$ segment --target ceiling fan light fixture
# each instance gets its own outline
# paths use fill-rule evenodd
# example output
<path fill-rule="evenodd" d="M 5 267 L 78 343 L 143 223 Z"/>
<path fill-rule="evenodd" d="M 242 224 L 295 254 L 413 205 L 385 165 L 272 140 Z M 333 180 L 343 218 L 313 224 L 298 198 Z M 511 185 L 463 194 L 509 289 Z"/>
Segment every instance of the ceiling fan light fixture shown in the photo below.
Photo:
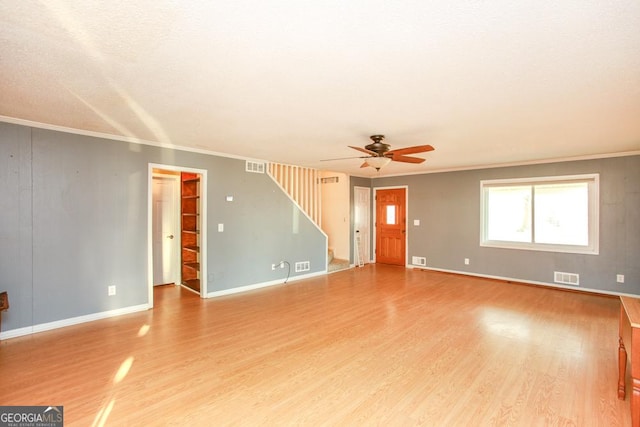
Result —
<path fill-rule="evenodd" d="M 381 156 L 377 156 L 379 157 L 371 157 L 366 159 L 365 161 L 369 166 L 373 167 L 377 170 L 387 165 L 391 160 L 390 158 Z"/>

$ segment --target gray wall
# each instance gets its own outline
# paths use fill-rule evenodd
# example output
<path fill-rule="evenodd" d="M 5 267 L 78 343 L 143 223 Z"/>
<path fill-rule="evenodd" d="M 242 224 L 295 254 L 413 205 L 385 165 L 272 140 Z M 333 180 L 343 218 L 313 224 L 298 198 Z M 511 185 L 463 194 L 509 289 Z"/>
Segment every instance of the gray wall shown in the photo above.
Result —
<path fill-rule="evenodd" d="M 408 256 L 425 256 L 428 267 L 447 270 L 553 284 L 553 270 L 580 274 L 580 287 L 618 293 L 640 294 L 640 156 L 621 157 L 523 166 L 381 178 L 373 179 L 372 187 L 408 185 Z M 578 174 L 600 173 L 600 255 L 586 255 L 480 247 L 480 180 L 492 179 L 535 177 Z M 625 274 L 625 284 L 616 283 L 616 274 Z M 413 219 L 420 219 L 420 226 L 413 226 Z M 470 265 L 464 265 L 464 258 L 470 258 Z"/>
<path fill-rule="evenodd" d="M 0 290 L 8 290 L 11 308 L 2 314 L 2 331 L 5 331 L 148 303 L 147 258 L 147 218 L 148 164 L 155 163 L 207 170 L 208 270 L 208 293 L 283 279 L 287 269 L 272 271 L 271 264 L 285 259 L 293 265 L 296 261 L 311 261 L 311 270 L 302 274 L 318 273 L 326 269 L 326 238 L 266 174 L 245 173 L 245 161 L 221 157 L 64 133 L 4 123 L 0 124 Z M 117 285 L 117 296 L 108 297 L 106 287 L 111 284 Z M 217 223 L 226 225 L 223 233 L 217 233 Z M 225 202 L 226 195 L 234 195 L 234 202 Z"/>
<path fill-rule="evenodd" d="M 243 172 L 245 161 L 0 123 L 0 289 L 9 291 L 11 309 L 3 314 L 2 330 L 5 331 L 147 303 L 147 207 L 148 163 L 155 163 L 208 170 L 208 292 L 213 292 L 283 279 L 286 270 L 271 271 L 271 264 L 280 261 L 311 261 L 311 274 L 325 270 L 326 238 L 297 208 L 267 175 Z M 640 295 L 640 155 L 616 158 L 373 179 L 351 177 L 351 186 L 378 187 L 408 185 L 408 256 L 426 256 L 428 267 L 551 284 L 553 271 L 580 273 L 581 288 Z M 575 174 L 600 172 L 600 255 L 581 255 L 479 247 L 479 180 Z M 118 295 L 108 298 L 106 290 L 110 283 L 118 286 Z M 614 275 L 625 274 L 625 284 L 617 284 Z M 224 234 L 216 231 L 217 223 L 225 224 Z M 234 195 L 234 202 L 225 202 L 226 195 Z M 412 226 L 413 219 L 421 219 L 421 226 Z M 465 257 L 472 261 L 468 266 L 462 262 Z"/>

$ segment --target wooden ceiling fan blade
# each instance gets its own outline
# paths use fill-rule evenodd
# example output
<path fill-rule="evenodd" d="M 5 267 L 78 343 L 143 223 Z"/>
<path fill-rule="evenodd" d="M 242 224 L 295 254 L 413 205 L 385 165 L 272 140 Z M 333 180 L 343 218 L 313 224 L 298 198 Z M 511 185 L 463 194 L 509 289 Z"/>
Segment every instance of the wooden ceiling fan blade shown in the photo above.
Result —
<path fill-rule="evenodd" d="M 362 168 L 369 167 L 373 167 L 378 170 L 386 165 L 390 160 L 400 162 L 417 164 L 425 162 L 425 158 L 406 156 L 409 154 L 423 153 L 433 151 L 434 147 L 430 145 L 424 145 L 407 147 L 394 150 L 389 150 L 390 146 L 383 143 L 384 135 L 373 135 L 370 138 L 374 141 L 365 147 L 349 146 L 348 147 L 368 155 L 359 157 L 359 158 L 370 159 L 363 162 L 360 167 Z M 330 160 L 342 160 L 342 158 L 337 159 L 327 159 Z"/>
<path fill-rule="evenodd" d="M 413 157 L 401 155 L 395 153 L 391 155 L 386 157 L 389 157 L 394 161 L 409 163 L 422 163 L 426 160 L 423 158 Z"/>
<path fill-rule="evenodd" d="M 369 150 L 365 148 L 353 146 L 350 146 L 348 147 L 362 152 L 370 155 L 377 156 L 378 154 L 376 152 Z"/>
<path fill-rule="evenodd" d="M 385 154 L 391 154 L 393 155 L 398 154 L 402 155 L 409 154 L 414 154 L 432 151 L 434 150 L 434 147 L 430 145 L 422 145 L 418 146 L 407 147 L 393 150 L 391 150 Z"/>

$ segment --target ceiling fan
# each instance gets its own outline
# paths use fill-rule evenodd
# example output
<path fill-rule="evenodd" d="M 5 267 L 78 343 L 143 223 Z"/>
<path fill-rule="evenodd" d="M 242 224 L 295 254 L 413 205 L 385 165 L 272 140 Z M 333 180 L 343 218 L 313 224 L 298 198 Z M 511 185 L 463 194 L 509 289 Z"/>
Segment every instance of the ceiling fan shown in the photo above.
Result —
<path fill-rule="evenodd" d="M 433 151 L 434 147 L 427 145 L 414 146 L 391 150 L 390 145 L 383 142 L 385 138 L 384 135 L 373 135 L 369 137 L 373 142 L 364 147 L 348 146 L 351 148 L 369 155 L 356 158 L 364 158 L 365 160 L 361 167 L 366 167 L 370 166 L 378 170 L 392 161 L 411 163 L 421 163 L 426 160 L 423 158 L 407 156 L 407 154 L 414 154 Z M 338 159 L 329 159 L 332 160 L 340 160 Z"/>

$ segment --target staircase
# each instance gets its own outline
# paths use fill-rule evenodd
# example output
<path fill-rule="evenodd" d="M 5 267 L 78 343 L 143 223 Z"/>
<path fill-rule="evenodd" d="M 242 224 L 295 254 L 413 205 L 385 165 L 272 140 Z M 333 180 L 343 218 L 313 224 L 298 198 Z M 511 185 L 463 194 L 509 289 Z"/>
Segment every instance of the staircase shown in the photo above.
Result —
<path fill-rule="evenodd" d="M 268 173 L 297 204 L 316 225 L 321 229 L 321 193 L 319 181 L 319 170 L 297 166 L 274 163 L 268 163 Z"/>
<path fill-rule="evenodd" d="M 329 273 L 349 268 L 350 264 L 349 260 L 339 259 L 334 257 L 333 249 L 328 249 L 328 253 L 327 262 L 328 262 L 327 271 Z"/>
<path fill-rule="evenodd" d="M 268 173 L 315 224 L 321 230 L 321 198 L 320 171 L 314 169 L 297 166 L 274 163 L 268 163 Z M 334 257 L 333 250 L 329 248 L 327 260 L 327 271 L 330 272 L 341 270 L 350 267 L 349 260 L 337 259 Z"/>

